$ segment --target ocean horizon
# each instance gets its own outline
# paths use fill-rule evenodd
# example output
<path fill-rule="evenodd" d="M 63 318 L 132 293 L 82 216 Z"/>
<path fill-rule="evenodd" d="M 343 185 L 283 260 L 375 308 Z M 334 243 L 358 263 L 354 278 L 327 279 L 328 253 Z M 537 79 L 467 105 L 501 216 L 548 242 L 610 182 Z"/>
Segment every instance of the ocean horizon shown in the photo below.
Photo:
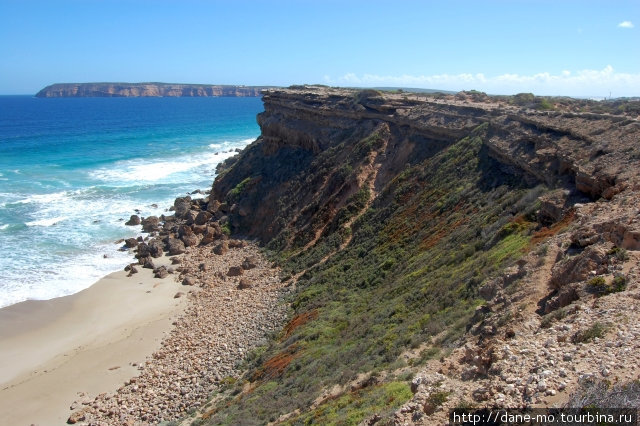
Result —
<path fill-rule="evenodd" d="M 140 234 L 142 228 L 123 225 L 132 213 L 145 216 L 166 214 L 174 199 L 197 190 L 208 191 L 214 179 L 216 165 L 256 139 L 259 134 L 256 116 L 263 108 L 260 98 L 69 98 L 41 99 L 30 96 L 0 96 L 0 242 L 6 249 L 0 261 L 0 308 L 27 300 L 44 300 L 76 293 L 88 287 L 104 275 L 122 269 L 133 257 L 115 241 Z"/>

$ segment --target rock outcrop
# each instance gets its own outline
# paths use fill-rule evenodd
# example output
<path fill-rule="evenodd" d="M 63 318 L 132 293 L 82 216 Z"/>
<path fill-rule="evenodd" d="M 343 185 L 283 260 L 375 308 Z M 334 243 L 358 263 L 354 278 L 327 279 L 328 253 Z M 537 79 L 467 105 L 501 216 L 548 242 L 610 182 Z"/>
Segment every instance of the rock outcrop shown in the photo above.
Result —
<path fill-rule="evenodd" d="M 46 87 L 37 93 L 36 97 L 46 98 L 63 97 L 258 97 L 266 87 L 260 86 L 210 85 L 188 84 L 150 83 L 58 83 Z"/>

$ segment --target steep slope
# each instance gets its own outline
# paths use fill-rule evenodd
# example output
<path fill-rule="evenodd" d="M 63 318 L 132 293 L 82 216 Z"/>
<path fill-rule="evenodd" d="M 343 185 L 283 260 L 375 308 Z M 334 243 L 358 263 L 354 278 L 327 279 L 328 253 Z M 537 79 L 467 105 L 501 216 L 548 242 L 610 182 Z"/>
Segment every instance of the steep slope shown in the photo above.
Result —
<path fill-rule="evenodd" d="M 526 109 L 512 103 L 483 97 L 480 101 L 451 96 L 426 96 L 304 87 L 266 92 L 265 111 L 257 118 L 263 132 L 258 140 L 220 168 L 208 205 L 221 225 L 235 233 L 260 240 L 284 270 L 293 288 L 290 322 L 270 344 L 254 351 L 247 361 L 245 382 L 221 393 L 203 415 L 212 424 L 308 423 L 379 421 L 416 394 L 413 402 L 394 415 L 398 421 L 423 421 L 448 399 L 445 390 L 436 404 L 430 399 L 428 375 L 409 386 L 411 377 L 432 359 L 442 357 L 441 370 L 457 380 L 476 381 L 501 372 L 491 370 L 493 359 L 486 343 L 497 336 L 515 336 L 523 330 L 503 330 L 516 313 L 522 323 L 538 320 L 566 306 L 609 294 L 620 272 L 625 272 L 624 297 L 637 293 L 637 275 L 630 272 L 640 245 L 640 227 L 637 208 L 640 122 L 630 116 Z M 529 390 L 510 402 L 521 404 L 535 403 Z M 594 277 L 602 277 L 603 292 L 588 292 Z M 454 359 L 475 369 L 444 368 Z M 477 389 L 470 386 L 456 398 L 461 401 Z M 614 261 L 614 254 L 628 251 L 634 255 Z"/>
<path fill-rule="evenodd" d="M 36 97 L 46 98 L 65 97 L 218 97 L 222 96 L 231 97 L 260 97 L 262 90 L 267 87 L 250 86 L 216 85 L 180 84 L 156 83 L 59 83 L 45 87 L 37 93 Z"/>

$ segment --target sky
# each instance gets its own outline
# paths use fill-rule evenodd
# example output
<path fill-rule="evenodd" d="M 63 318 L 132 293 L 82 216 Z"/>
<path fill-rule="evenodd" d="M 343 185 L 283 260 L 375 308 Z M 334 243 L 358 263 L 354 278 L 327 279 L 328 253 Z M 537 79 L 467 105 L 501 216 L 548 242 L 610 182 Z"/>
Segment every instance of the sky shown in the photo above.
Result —
<path fill-rule="evenodd" d="M 0 0 L 0 94 L 33 94 L 48 84 L 68 82 L 153 82 L 264 85 L 320 84 L 363 87 L 416 87 L 443 90 L 478 90 L 493 94 L 532 92 L 539 95 L 561 95 L 587 97 L 640 96 L 640 0 L 443 0 L 439 1 L 315 0 L 141 1 L 91 0 Z"/>

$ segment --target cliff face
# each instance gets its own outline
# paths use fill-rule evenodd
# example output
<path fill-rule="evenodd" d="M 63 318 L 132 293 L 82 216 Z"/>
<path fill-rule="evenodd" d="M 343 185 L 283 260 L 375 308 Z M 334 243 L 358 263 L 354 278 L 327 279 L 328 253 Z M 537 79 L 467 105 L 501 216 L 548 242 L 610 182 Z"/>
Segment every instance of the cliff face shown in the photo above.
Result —
<path fill-rule="evenodd" d="M 157 83 L 64 83 L 62 84 L 54 84 L 46 87 L 37 93 L 36 97 L 50 98 L 55 97 L 254 97 L 261 96 L 261 92 L 267 87 L 249 86 L 214 85 L 175 84 Z"/>
<path fill-rule="evenodd" d="M 527 111 L 494 103 L 466 103 L 453 100 L 425 101 L 401 95 L 367 93 L 323 88 L 314 90 L 270 90 L 264 96 L 265 111 L 257 117 L 262 133 L 258 141 L 240 156 L 235 166 L 217 180 L 213 188 L 216 198 L 223 200 L 240 181 L 251 179 L 242 197 L 229 201 L 237 204 L 232 223 L 239 231 L 267 242 L 287 226 L 297 233 L 311 226 L 315 216 L 308 217 L 292 214 L 315 204 L 325 217 L 321 222 L 327 222 L 367 178 L 372 177 L 372 189 L 378 193 L 407 166 L 418 164 L 466 136 L 483 123 L 487 126 L 482 148 L 501 170 L 519 177 L 529 185 L 542 184 L 549 188 L 565 188 L 575 195 L 585 194 L 592 199 L 607 198 L 638 182 L 634 166 L 640 152 L 637 142 L 640 125 L 637 120 L 607 115 Z M 362 161 L 349 165 L 347 159 L 354 151 L 363 149 L 362 144 L 368 138 L 376 139 L 377 146 L 370 152 L 362 152 Z M 338 185 L 340 167 L 346 165 L 359 170 L 349 179 Z M 364 176 L 366 166 L 375 169 L 375 176 Z M 295 188 L 302 175 L 305 183 Z M 272 217 L 285 218 L 272 224 Z M 249 216 L 238 214 L 247 211 L 255 212 Z M 292 201 L 288 206 L 283 203 L 284 198 Z M 327 165 L 329 156 L 335 163 Z M 320 174 L 318 168 L 327 173 Z"/>
<path fill-rule="evenodd" d="M 207 209 L 222 228 L 262 241 L 292 288 L 290 322 L 274 340 L 248 358 L 247 384 L 236 386 L 227 399 L 208 413 L 210 424 L 251 422 L 330 423 L 343 419 L 371 424 L 383 419 L 401 424 L 445 424 L 447 410 L 463 404 L 510 407 L 566 401 L 580 385 L 574 359 L 583 359 L 579 372 L 621 381 L 630 379 L 623 362 L 600 366 L 611 351 L 624 358 L 631 341 L 617 346 L 616 338 L 640 332 L 631 325 L 606 333 L 610 324 L 637 324 L 640 318 L 632 308 L 640 297 L 640 222 L 639 203 L 640 122 L 631 116 L 527 109 L 508 99 L 426 96 L 308 87 L 265 92 L 265 111 L 257 117 L 263 134 L 251 145 L 221 166 L 209 199 L 200 208 Z"/>

